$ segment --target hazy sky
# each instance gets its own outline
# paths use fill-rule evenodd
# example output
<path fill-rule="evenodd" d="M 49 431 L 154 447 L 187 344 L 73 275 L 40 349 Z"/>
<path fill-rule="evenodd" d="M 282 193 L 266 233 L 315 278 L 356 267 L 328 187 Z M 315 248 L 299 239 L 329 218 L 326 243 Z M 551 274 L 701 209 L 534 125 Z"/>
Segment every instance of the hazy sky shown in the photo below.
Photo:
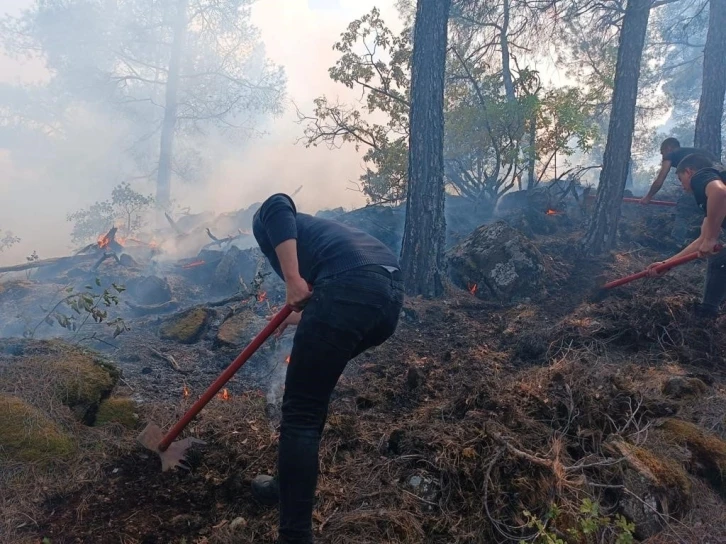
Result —
<path fill-rule="evenodd" d="M 361 157 L 350 147 L 332 151 L 324 147 L 307 149 L 296 141 L 302 134 L 292 101 L 309 114 L 312 110 L 312 100 L 323 94 L 349 102 L 357 98 L 358 94 L 330 81 L 327 71 L 337 58 L 332 46 L 351 21 L 377 6 L 391 27 L 400 29 L 394 0 L 258 0 L 253 9 L 253 21 L 260 29 L 270 60 L 285 67 L 288 80 L 288 102 L 285 114 L 265 127 L 270 135 L 242 146 L 239 155 L 217 165 L 203 186 L 173 186 L 173 195 L 192 207 L 193 212 L 208 210 L 221 212 L 242 208 L 276 191 L 293 191 L 300 185 L 305 186 L 296 199 L 304 211 L 337 206 L 352 207 L 365 203 L 361 194 L 350 190 L 349 181 L 358 179 L 362 171 Z M 65 219 L 67 213 L 109 197 L 112 184 L 83 178 L 83 163 L 94 151 L 90 149 L 72 150 L 73 171 L 66 173 L 67 185 L 14 169 L 0 149 L 0 229 L 11 230 L 23 239 L 22 243 L 0 255 L 0 263 L 21 262 L 36 249 L 42 258 L 67 254 L 70 241 L 68 234 L 70 226 Z M 22 63 L 0 56 L 0 82 L 33 81 L 43 77 L 42 65 Z M 0 0 L 0 13 L 15 14 L 32 3 L 27 0 Z M 104 146 L 101 126 L 97 145 Z"/>

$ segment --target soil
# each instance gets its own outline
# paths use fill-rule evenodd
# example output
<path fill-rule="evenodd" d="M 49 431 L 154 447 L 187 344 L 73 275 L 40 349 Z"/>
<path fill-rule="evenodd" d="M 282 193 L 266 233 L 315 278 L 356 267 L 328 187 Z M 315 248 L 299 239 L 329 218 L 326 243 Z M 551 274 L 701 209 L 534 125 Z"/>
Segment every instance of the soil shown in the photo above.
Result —
<path fill-rule="evenodd" d="M 442 300 L 407 299 L 397 332 L 388 342 L 351 362 L 335 391 L 321 448 L 321 469 L 313 524 L 318 543 L 473 543 L 515 541 L 537 537 L 524 512 L 545 520 L 555 503 L 562 514 L 548 526 L 572 543 L 567 529 L 577 528 L 583 499 L 597 500 L 606 515 L 622 514 L 636 521 L 635 538 L 646 543 L 726 542 L 726 511 L 721 484 L 705 477 L 685 439 L 662 429 L 673 418 L 697 425 L 720 445 L 726 437 L 726 322 L 699 322 L 690 309 L 703 283 L 703 264 L 688 265 L 661 278 L 624 286 L 601 300 L 592 299 L 603 279 L 629 274 L 662 257 L 662 249 L 633 245 L 606 259 L 592 260 L 573 256 L 578 233 L 537 238 L 546 265 L 543 301 L 497 304 L 453 288 Z M 254 503 L 248 484 L 257 473 L 274 473 L 281 379 L 290 336 L 269 343 L 229 385 L 230 400 L 214 399 L 184 433 L 207 442 L 191 451 L 190 472 L 161 472 L 158 457 L 133 443 L 137 430 L 106 429 L 114 438 L 95 459 L 98 470 L 59 493 L 51 485 L 38 501 L 32 520 L 16 531 L 18 542 L 148 544 L 275 543 L 277 511 Z M 132 322 L 137 333 L 119 336 L 113 356 L 123 373 L 119 392 L 142 402 L 140 425 L 152 420 L 167 429 L 237 353 L 234 348 L 216 342 L 216 333 L 229 309 L 213 309 L 208 332 L 192 346 L 160 342 L 158 317 Z M 183 372 L 150 353 L 148 346 L 174 356 Z M 614 542 L 616 531 L 613 524 L 599 534 L 601 542 Z M 674 376 L 689 384 L 698 379 L 698 388 L 673 388 Z M 270 314 L 264 302 L 251 303 L 259 315 Z"/>

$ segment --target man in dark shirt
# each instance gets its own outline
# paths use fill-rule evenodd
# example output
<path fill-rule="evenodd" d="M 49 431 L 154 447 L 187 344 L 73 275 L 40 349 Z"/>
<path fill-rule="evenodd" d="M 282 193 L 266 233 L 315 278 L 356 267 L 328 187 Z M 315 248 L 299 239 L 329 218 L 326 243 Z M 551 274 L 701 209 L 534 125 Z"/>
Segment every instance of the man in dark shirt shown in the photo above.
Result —
<path fill-rule="evenodd" d="M 280 506 L 279 543 L 312 543 L 312 515 L 318 472 L 318 452 L 331 394 L 348 361 L 370 348 L 386 341 L 395 332 L 403 301 L 403 284 L 397 258 L 382 242 L 364 232 L 337 222 L 298 213 L 292 199 L 284 194 L 275 194 L 266 200 L 254 216 L 253 231 L 259 246 L 286 285 L 286 301 L 295 311 L 281 327 L 280 332 L 290 325 L 297 325 L 286 376 L 279 446 L 277 478 L 264 475 L 256 477 L 251 487 L 254 497 L 264 504 Z"/>
<path fill-rule="evenodd" d="M 684 189 L 693 193 L 696 203 L 705 215 L 701 228 L 700 236 L 681 251 L 663 262 L 668 262 L 680 257 L 696 252 L 701 256 L 709 256 L 705 289 L 702 302 L 696 307 L 696 314 L 702 317 L 713 318 L 718 316 L 720 306 L 726 296 L 726 249 L 716 253 L 714 249 L 718 243 L 722 228 L 726 228 L 726 185 L 723 181 L 719 169 L 715 168 L 711 157 L 698 154 L 691 154 L 680 160 L 676 173 Z M 655 275 L 654 267 L 662 263 L 655 263 L 649 267 Z"/>
<path fill-rule="evenodd" d="M 707 158 L 713 163 L 719 163 L 720 159 L 705 149 L 688 147 L 681 147 L 679 141 L 675 138 L 668 138 L 661 143 L 661 151 L 662 161 L 660 170 L 657 176 L 646 195 L 641 200 L 641 204 L 648 204 L 662 187 L 671 168 L 678 168 L 682 159 L 691 154 L 697 154 Z"/>

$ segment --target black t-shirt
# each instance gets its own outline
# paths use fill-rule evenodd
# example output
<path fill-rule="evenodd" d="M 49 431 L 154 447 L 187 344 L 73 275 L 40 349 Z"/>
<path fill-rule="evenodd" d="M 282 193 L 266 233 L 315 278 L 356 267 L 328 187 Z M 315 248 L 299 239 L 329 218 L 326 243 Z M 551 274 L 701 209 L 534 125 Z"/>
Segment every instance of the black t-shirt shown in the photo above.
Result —
<path fill-rule="evenodd" d="M 664 157 L 664 160 L 670 161 L 672 168 L 677 168 L 682 159 L 691 154 L 698 154 L 706 157 L 715 163 L 720 160 L 712 153 L 705 149 L 689 147 L 680 147 L 680 148 L 670 153 Z"/>
<path fill-rule="evenodd" d="M 720 171 L 715 168 L 706 168 L 698 171 L 694 174 L 691 180 L 691 189 L 698 205 L 703 211 L 705 216 L 707 216 L 707 201 L 706 188 L 709 183 L 715 180 L 722 180 Z M 722 228 L 726 228 L 726 218 L 722 224 Z"/>
<path fill-rule="evenodd" d="M 280 243 L 289 239 L 296 239 L 300 274 L 309 283 L 356 268 L 372 264 L 396 268 L 400 268 L 399 261 L 389 248 L 376 238 L 363 231 L 338 222 L 297 212 L 293 200 L 287 195 L 280 192 L 267 199 L 255 214 L 253 220 L 253 233 L 261 249 L 280 278 L 284 279 L 281 268 L 275 249 Z"/>

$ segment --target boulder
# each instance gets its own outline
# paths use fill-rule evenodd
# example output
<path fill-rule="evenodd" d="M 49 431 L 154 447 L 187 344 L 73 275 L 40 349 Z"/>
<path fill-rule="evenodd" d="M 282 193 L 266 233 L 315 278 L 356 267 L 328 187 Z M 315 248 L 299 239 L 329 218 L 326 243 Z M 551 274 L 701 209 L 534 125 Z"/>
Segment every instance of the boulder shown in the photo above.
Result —
<path fill-rule="evenodd" d="M 100 405 L 95 419 L 94 426 L 101 426 L 113 423 L 119 424 L 130 429 L 136 428 L 138 421 L 138 408 L 133 399 L 126 397 L 112 397 L 103 401 Z"/>
<path fill-rule="evenodd" d="M 264 328 L 266 321 L 262 318 L 258 316 L 249 308 L 245 308 L 240 312 L 233 315 L 224 321 L 219 328 L 216 338 L 216 342 L 217 346 L 232 347 L 245 346 Z"/>
<path fill-rule="evenodd" d="M 661 429 L 671 442 L 679 446 L 685 446 L 691 454 L 691 459 L 689 470 L 695 474 L 706 479 L 722 496 L 726 496 L 726 442 L 718 437 L 707 432 L 695 424 L 682 420 L 670 418 L 664 421 L 661 425 Z"/>
<path fill-rule="evenodd" d="M 502 221 L 488 225 L 481 226 L 463 241 L 448 252 L 449 275 L 454 283 L 460 287 L 475 292 L 477 297 L 507 302 L 529 298 L 541 293 L 544 283 L 543 273 L 545 269 L 542 255 L 532 242 L 520 232 L 512 228 Z"/>
<path fill-rule="evenodd" d="M 160 337 L 165 340 L 169 340 L 183 344 L 192 344 L 198 341 L 206 330 L 208 324 L 211 316 L 210 311 L 204 308 L 193 308 L 172 317 L 163 323 L 160 328 Z"/>
<path fill-rule="evenodd" d="M 147 276 L 145 277 L 133 278 L 127 282 L 126 286 L 129 293 L 135 300 L 144 305 L 156 305 L 168 302 L 172 300 L 172 292 L 167 280 L 156 276 Z"/>
<path fill-rule="evenodd" d="M 212 284 L 213 290 L 217 293 L 227 293 L 236 292 L 240 287 L 240 278 L 249 286 L 252 281 L 263 258 L 261 251 L 257 248 L 242 250 L 235 246 L 231 246 L 219 262 L 212 276 Z"/>
<path fill-rule="evenodd" d="M 79 421 L 89 424 L 93 422 L 99 405 L 103 399 L 107 398 L 119 379 L 120 373 L 113 365 L 101 359 L 93 352 L 69 345 L 59 341 L 37 341 L 27 340 L 18 355 L 5 361 L 0 361 L 0 391 L 20 392 L 23 398 L 37 399 L 36 405 L 47 405 L 50 410 L 53 405 L 61 404 L 67 406 Z"/>
<path fill-rule="evenodd" d="M 648 449 L 620 440 L 616 440 L 606 446 L 624 459 L 623 478 L 625 485 L 637 498 L 628 494 L 621 496 L 620 505 L 626 517 L 634 522 L 637 536 L 642 539 L 646 539 L 660 532 L 663 528 L 663 516 L 679 518 L 687 511 L 691 497 L 691 484 L 687 474 L 678 463 L 668 458 L 660 456 Z"/>
<path fill-rule="evenodd" d="M 677 399 L 697 396 L 703 394 L 707 391 L 707 385 L 701 380 L 697 378 L 693 378 L 676 376 L 668 379 L 664 385 L 663 392 L 666 396 Z"/>
<path fill-rule="evenodd" d="M 42 412 L 19 398 L 8 395 L 0 394 L 0 458 L 0 462 L 23 462 L 42 463 L 62 459 L 75 451 L 74 441 L 55 423 Z"/>

